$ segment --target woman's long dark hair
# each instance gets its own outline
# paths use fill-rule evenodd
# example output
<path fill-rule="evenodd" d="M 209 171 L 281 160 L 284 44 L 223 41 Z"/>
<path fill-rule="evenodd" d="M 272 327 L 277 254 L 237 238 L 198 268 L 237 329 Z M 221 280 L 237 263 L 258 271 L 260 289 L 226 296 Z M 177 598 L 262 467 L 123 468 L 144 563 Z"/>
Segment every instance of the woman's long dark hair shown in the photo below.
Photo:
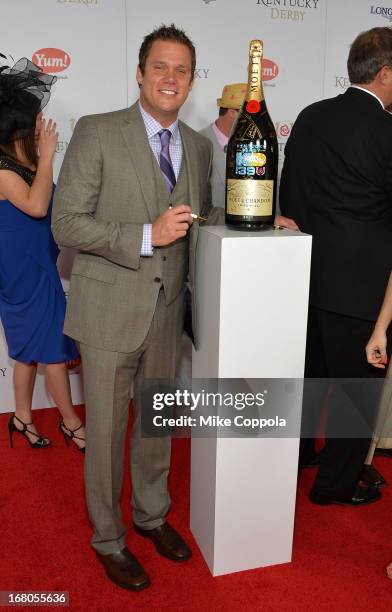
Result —
<path fill-rule="evenodd" d="M 29 130 L 27 134 L 19 138 L 14 139 L 5 144 L 0 145 L 0 151 L 13 159 L 19 163 L 15 144 L 17 141 L 20 146 L 21 150 L 29 164 L 37 168 L 38 161 L 38 157 L 37 146 L 35 136 L 35 123 L 34 126 Z"/>

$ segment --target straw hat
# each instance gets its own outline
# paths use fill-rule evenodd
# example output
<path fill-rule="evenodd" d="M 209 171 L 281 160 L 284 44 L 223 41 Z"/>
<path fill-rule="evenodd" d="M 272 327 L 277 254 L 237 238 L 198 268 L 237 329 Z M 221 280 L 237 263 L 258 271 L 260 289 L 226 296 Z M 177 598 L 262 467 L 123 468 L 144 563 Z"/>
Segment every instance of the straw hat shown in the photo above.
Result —
<path fill-rule="evenodd" d="M 222 108 L 229 108 L 239 110 L 241 107 L 246 93 L 247 83 L 237 83 L 233 84 L 225 85 L 223 89 L 221 98 L 217 98 L 217 105 Z"/>

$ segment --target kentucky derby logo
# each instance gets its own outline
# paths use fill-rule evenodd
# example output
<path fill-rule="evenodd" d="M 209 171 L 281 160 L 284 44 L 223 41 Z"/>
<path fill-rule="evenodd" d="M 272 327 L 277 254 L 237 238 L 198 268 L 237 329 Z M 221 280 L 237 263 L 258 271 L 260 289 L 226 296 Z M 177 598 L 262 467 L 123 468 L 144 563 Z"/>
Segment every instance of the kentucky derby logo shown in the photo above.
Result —
<path fill-rule="evenodd" d="M 317 9 L 319 0 L 256 0 L 256 4 L 260 6 L 264 6 L 270 9 L 270 18 L 276 20 L 285 20 L 297 22 L 302 22 L 307 14 L 307 9 Z"/>
<path fill-rule="evenodd" d="M 37 65 L 45 73 L 52 73 L 61 72 L 67 69 L 71 63 L 71 59 L 68 53 L 60 49 L 54 48 L 43 48 L 33 53 L 32 58 L 33 63 Z"/>
<path fill-rule="evenodd" d="M 348 77 L 349 76 L 335 76 L 335 86 L 336 88 L 347 89 L 350 85 L 350 81 Z"/>
<path fill-rule="evenodd" d="M 293 8 L 316 9 L 318 4 L 319 0 L 256 0 L 256 5 L 263 5 L 267 7 L 276 7 L 274 6 L 289 8 Z"/>

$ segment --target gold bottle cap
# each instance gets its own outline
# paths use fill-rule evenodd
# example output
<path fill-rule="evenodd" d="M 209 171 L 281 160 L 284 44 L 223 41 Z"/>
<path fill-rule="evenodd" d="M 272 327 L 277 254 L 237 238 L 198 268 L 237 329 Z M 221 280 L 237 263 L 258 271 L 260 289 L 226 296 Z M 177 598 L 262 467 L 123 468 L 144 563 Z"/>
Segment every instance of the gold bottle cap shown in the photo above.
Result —
<path fill-rule="evenodd" d="M 250 40 L 250 47 L 249 54 L 254 57 L 262 57 L 263 53 L 263 41 L 259 40 L 260 39 Z"/>

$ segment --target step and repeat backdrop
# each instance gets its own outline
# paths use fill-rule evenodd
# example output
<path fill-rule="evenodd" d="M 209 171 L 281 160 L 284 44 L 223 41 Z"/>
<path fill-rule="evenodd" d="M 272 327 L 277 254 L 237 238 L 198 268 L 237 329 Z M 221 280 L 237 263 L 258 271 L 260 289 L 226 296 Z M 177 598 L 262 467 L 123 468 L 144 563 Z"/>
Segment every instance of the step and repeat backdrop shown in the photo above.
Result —
<path fill-rule="evenodd" d="M 296 117 L 301 109 L 314 101 L 343 93 L 348 86 L 346 61 L 350 43 L 359 32 L 377 26 L 390 26 L 392 22 L 392 0 L 369 1 L 364 0 L 278 0 L 128 0 L 2 0 L 2 29 L 0 52 L 7 57 L 10 64 L 22 57 L 27 57 L 47 72 L 59 77 L 44 115 L 55 118 L 58 124 L 59 138 L 55 160 L 55 178 L 58 173 L 76 122 L 79 116 L 124 108 L 138 98 L 138 90 L 135 78 L 139 46 L 144 35 L 160 24 L 174 23 L 185 29 L 195 44 L 197 52 L 197 68 L 193 90 L 181 114 L 182 119 L 197 131 L 212 122 L 217 116 L 216 100 L 225 84 L 246 81 L 248 46 L 250 39 L 261 38 L 264 42 L 264 75 L 265 95 L 270 113 L 276 127 L 280 148 L 280 167 L 284 157 L 284 147 Z M 8 357 L 3 331 L 0 325 L 0 412 L 12 411 L 14 406 L 12 383 L 13 362 Z M 46 392 L 42 372 L 38 376 L 34 397 L 34 407 L 52 406 L 51 400 Z M 63 250 L 59 259 L 59 268 L 66 293 L 74 254 Z M 82 402 L 81 373 L 73 370 L 71 380 L 74 403 Z"/>

